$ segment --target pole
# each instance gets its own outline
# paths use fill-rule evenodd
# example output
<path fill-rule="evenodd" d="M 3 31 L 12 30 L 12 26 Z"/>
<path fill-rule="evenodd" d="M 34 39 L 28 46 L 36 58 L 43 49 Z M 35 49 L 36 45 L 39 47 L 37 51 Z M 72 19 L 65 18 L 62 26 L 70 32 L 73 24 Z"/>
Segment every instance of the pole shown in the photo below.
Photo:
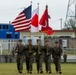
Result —
<path fill-rule="evenodd" d="M 48 5 L 46 5 L 47 13 L 48 21 L 47 19 L 47 24 L 49 27 L 49 20 L 48 9 Z M 47 40 L 49 36 L 47 34 Z"/>
<path fill-rule="evenodd" d="M 49 18 L 48 15 L 49 17 L 48 12 L 48 5 L 46 5 L 47 15 L 48 18 Z M 47 20 L 47 24 L 49 27 L 49 19 L 48 19 Z"/>
<path fill-rule="evenodd" d="M 0 55 L 2 55 L 2 51 L 3 49 L 2 44 L 3 46 L 3 41 L 1 39 L 0 44 Z"/>
<path fill-rule="evenodd" d="M 75 3 L 75 27 L 76 25 L 76 1 Z"/>
<path fill-rule="evenodd" d="M 60 20 L 60 27 L 62 31 L 62 17 Z"/>
<path fill-rule="evenodd" d="M 30 40 L 32 35 L 31 31 L 30 30 Z"/>
<path fill-rule="evenodd" d="M 30 40 L 32 35 L 31 31 L 30 29 Z M 32 2 L 31 0 L 31 4 L 32 6 Z M 32 12 L 31 11 L 31 13 L 32 13 Z M 32 19 L 32 16 L 31 17 Z"/>
<path fill-rule="evenodd" d="M 40 35 L 39 31 L 38 31 L 38 36 L 40 40 Z M 38 10 L 39 8 L 39 3 L 37 4 L 38 6 Z M 39 30 L 39 22 L 38 24 L 38 30 Z M 39 9 L 38 11 L 38 16 L 39 14 Z M 39 16 L 38 18 L 38 23 L 39 21 Z"/>
<path fill-rule="evenodd" d="M 42 46 L 44 46 L 44 33 L 42 32 L 41 34 Z"/>
<path fill-rule="evenodd" d="M 70 0 L 69 0 L 68 4 L 67 13 L 66 11 L 66 16 L 65 23 L 67 21 L 68 13 L 69 8 L 70 4 L 69 6 L 70 2 Z"/>

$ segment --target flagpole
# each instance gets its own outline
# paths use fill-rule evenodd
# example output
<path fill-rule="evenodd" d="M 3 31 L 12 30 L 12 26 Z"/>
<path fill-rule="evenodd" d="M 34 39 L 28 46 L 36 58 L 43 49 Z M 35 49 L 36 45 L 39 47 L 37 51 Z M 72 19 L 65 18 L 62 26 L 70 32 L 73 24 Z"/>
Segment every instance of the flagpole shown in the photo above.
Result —
<path fill-rule="evenodd" d="M 46 5 L 47 13 L 48 13 L 48 5 Z M 49 19 L 48 17 L 47 25 L 49 26 Z M 49 36 L 47 33 L 47 38 L 48 40 Z M 49 16 L 48 14 L 46 15 Z"/>
<path fill-rule="evenodd" d="M 38 36 L 40 40 L 40 32 L 38 32 Z M 37 4 L 38 6 L 39 9 L 39 3 Z M 38 29 L 39 27 L 39 22 L 38 24 Z M 38 22 L 39 20 L 39 16 L 38 17 Z M 39 15 L 39 11 L 38 14 Z"/>
<path fill-rule="evenodd" d="M 47 40 L 49 36 L 47 33 Z"/>
<path fill-rule="evenodd" d="M 47 13 L 48 13 L 48 5 L 46 5 Z M 47 22 L 48 27 L 49 25 L 48 20 Z M 47 33 L 47 40 L 49 36 Z M 48 16 L 48 14 L 46 15 Z"/>
<path fill-rule="evenodd" d="M 30 39 L 32 39 L 31 36 L 32 36 L 31 29 L 30 31 Z M 31 2 L 31 7 L 32 5 L 32 0 Z M 32 15 L 32 10 L 31 13 Z M 32 16 L 31 17 L 32 19 Z"/>
<path fill-rule="evenodd" d="M 31 40 L 31 35 L 32 35 L 30 30 L 30 38 Z"/>
<path fill-rule="evenodd" d="M 48 5 L 46 5 L 47 13 L 47 17 L 48 15 Z M 49 19 L 47 22 L 48 27 L 49 25 L 49 21 L 48 23 Z"/>

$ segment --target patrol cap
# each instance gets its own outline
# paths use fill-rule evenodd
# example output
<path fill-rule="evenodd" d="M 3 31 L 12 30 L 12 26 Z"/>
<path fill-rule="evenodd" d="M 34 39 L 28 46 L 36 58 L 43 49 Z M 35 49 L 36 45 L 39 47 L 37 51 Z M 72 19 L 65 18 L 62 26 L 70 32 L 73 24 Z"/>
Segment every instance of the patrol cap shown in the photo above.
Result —
<path fill-rule="evenodd" d="M 48 38 L 47 40 L 46 38 L 45 42 L 49 42 Z"/>
<path fill-rule="evenodd" d="M 28 39 L 28 41 L 32 41 L 32 39 Z"/>
<path fill-rule="evenodd" d="M 55 44 L 58 44 L 60 42 L 56 41 L 55 40 Z"/>
<path fill-rule="evenodd" d="M 22 39 L 19 39 L 18 42 L 22 42 Z"/>
<path fill-rule="evenodd" d="M 42 40 L 38 39 L 37 38 L 37 42 Z"/>

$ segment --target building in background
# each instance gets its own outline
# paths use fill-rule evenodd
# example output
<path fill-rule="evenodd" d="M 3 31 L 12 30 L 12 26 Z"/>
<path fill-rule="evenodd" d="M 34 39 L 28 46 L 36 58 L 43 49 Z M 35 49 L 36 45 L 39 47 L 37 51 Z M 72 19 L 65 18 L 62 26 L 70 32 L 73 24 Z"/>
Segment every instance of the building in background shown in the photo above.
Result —
<path fill-rule="evenodd" d="M 31 33 L 31 34 L 30 36 L 30 31 L 21 32 L 20 34 L 20 38 L 23 39 L 24 44 L 27 44 L 27 41 L 30 37 L 32 40 L 33 45 L 36 44 L 36 39 L 40 38 L 42 40 L 41 44 L 42 43 L 43 46 L 44 44 L 44 40 L 48 38 L 50 41 L 50 43 L 53 47 L 55 40 L 58 40 L 64 49 L 65 48 L 75 48 L 76 46 L 76 30 L 55 30 L 55 33 L 54 34 L 49 36 L 42 32 L 35 33 Z"/>
<path fill-rule="evenodd" d="M 18 42 L 17 41 L 19 38 L 20 40 L 20 32 L 15 32 L 13 26 L 10 24 L 0 24 L 0 40 L 1 42 L 0 43 L 2 44 L 3 50 L 11 50 L 12 46 L 13 45 Z"/>
<path fill-rule="evenodd" d="M 36 43 L 36 41 L 39 37 L 42 41 L 41 44 L 44 45 L 44 41 L 47 37 L 50 41 L 50 45 L 54 46 L 55 39 L 56 41 L 57 39 L 60 43 L 61 45 L 62 43 L 62 47 L 65 48 L 75 48 L 76 46 L 76 30 L 55 30 L 55 33 L 54 34 L 49 36 L 42 32 L 32 33 L 29 32 L 31 31 L 19 32 L 15 32 L 13 26 L 10 24 L 0 24 L 0 42 L 2 45 L 3 50 L 11 50 L 13 45 L 16 45 L 18 39 L 22 39 L 24 44 L 27 44 L 28 43 L 28 39 L 32 38 L 30 39 L 32 39 L 32 44 L 35 45 Z"/>

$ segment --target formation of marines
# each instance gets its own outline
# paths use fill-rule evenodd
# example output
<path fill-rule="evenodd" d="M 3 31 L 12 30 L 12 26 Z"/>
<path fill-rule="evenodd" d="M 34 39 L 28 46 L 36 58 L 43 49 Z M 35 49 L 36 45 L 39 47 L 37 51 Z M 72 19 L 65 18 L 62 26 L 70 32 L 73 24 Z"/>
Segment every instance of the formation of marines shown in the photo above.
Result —
<path fill-rule="evenodd" d="M 28 41 L 28 44 L 24 46 L 22 43 L 22 40 L 19 40 L 17 45 L 15 49 L 15 53 L 17 53 L 17 68 L 19 73 L 22 73 L 23 67 L 23 60 L 27 61 L 26 62 L 26 67 L 27 73 L 33 74 L 32 73 L 32 67 L 33 69 L 32 65 L 33 67 L 34 55 L 36 59 L 37 70 L 37 74 L 38 73 L 42 74 L 43 73 L 43 69 L 42 64 L 44 60 L 46 70 L 46 74 L 47 73 L 51 74 L 52 73 L 51 68 L 51 56 L 52 56 L 54 64 L 55 64 L 55 68 L 57 73 L 61 74 L 62 73 L 61 70 L 61 60 L 62 50 L 60 46 L 59 47 L 59 42 L 57 41 L 55 41 L 55 47 L 51 47 L 48 38 L 45 42 L 45 45 L 43 46 L 41 46 L 41 40 L 39 39 L 37 39 L 37 45 L 32 45 L 32 41 L 30 38 Z"/>

